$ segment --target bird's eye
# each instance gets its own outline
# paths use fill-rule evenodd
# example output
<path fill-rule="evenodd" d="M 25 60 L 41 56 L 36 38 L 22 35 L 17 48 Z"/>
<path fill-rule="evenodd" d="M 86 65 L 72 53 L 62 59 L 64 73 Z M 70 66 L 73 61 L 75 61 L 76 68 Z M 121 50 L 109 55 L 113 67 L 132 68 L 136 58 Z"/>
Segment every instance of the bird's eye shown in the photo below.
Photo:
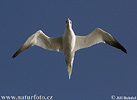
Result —
<path fill-rule="evenodd" d="M 67 24 L 67 21 L 66 22 Z"/>

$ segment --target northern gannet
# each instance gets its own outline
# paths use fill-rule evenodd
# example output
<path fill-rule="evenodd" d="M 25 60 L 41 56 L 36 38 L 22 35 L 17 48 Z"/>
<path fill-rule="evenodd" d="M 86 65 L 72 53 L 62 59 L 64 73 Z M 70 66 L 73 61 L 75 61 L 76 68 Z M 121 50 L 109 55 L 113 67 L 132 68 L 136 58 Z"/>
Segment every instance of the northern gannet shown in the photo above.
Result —
<path fill-rule="evenodd" d="M 108 33 L 99 28 L 97 28 L 92 32 L 89 34 L 85 36 L 79 36 L 75 35 L 75 34 L 72 28 L 72 21 L 68 18 L 65 24 L 65 31 L 62 37 L 51 38 L 46 35 L 40 30 L 39 30 L 28 38 L 25 42 L 19 49 L 12 57 L 14 58 L 23 51 L 32 46 L 36 45 L 41 47 L 45 49 L 52 50 L 56 51 L 61 52 L 64 54 L 66 63 L 67 65 L 67 69 L 69 77 L 69 79 L 70 79 L 72 71 L 74 56 L 76 51 L 80 49 L 89 47 L 98 43 L 100 43 L 102 42 L 117 48 L 122 50 L 125 53 L 127 53 L 126 49 L 115 39 Z"/>

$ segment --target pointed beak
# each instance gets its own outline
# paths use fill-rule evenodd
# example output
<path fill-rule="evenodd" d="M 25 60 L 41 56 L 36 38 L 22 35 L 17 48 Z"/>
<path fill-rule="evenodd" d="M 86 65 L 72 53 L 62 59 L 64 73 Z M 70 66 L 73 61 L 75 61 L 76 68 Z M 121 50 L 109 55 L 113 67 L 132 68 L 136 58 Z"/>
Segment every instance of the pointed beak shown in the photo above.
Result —
<path fill-rule="evenodd" d="M 66 23 L 68 23 L 70 19 L 68 18 L 66 21 Z"/>
<path fill-rule="evenodd" d="M 72 24 L 70 19 L 68 18 L 65 23 L 66 28 L 72 28 Z"/>
<path fill-rule="evenodd" d="M 69 22 L 70 19 L 69 18 L 65 21 L 68 22 Z"/>

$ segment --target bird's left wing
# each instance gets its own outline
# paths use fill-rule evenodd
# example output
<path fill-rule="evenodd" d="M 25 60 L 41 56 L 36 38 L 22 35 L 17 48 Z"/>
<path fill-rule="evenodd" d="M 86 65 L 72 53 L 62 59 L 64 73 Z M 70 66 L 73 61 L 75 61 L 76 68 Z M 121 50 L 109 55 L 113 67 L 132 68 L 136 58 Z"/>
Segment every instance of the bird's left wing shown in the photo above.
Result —
<path fill-rule="evenodd" d="M 32 46 L 35 45 L 39 46 L 45 49 L 59 51 L 61 51 L 62 47 L 62 37 L 52 38 L 51 38 L 46 35 L 40 30 L 38 31 L 29 37 L 25 42 L 19 49 L 12 57 L 14 58 L 23 51 Z"/>
<path fill-rule="evenodd" d="M 123 52 L 127 53 L 126 49 L 115 39 L 108 33 L 99 28 L 96 28 L 95 30 L 86 36 L 76 36 L 75 51 L 79 50 L 80 49 L 89 47 L 98 43 L 101 43 L 102 42 L 117 48 L 122 50 Z"/>

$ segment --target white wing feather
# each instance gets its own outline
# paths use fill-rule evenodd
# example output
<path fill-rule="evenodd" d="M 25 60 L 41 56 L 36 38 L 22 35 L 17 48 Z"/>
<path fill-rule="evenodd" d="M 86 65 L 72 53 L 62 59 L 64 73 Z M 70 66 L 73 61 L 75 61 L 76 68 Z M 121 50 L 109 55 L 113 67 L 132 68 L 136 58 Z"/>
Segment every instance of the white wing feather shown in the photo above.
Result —
<path fill-rule="evenodd" d="M 96 28 L 95 30 L 86 36 L 76 36 L 75 51 L 79 50 L 80 49 L 89 47 L 95 44 L 103 42 L 104 43 L 106 43 L 112 46 L 122 50 L 123 52 L 127 53 L 125 48 L 115 39 L 108 33 L 99 28 Z"/>
<path fill-rule="evenodd" d="M 62 49 L 62 37 L 52 38 L 51 38 L 46 35 L 40 30 L 38 31 L 28 38 L 25 42 L 19 49 L 12 57 L 14 58 L 23 51 L 28 48 L 34 45 L 40 46 L 41 47 L 45 49 L 59 51 L 63 50 Z"/>

